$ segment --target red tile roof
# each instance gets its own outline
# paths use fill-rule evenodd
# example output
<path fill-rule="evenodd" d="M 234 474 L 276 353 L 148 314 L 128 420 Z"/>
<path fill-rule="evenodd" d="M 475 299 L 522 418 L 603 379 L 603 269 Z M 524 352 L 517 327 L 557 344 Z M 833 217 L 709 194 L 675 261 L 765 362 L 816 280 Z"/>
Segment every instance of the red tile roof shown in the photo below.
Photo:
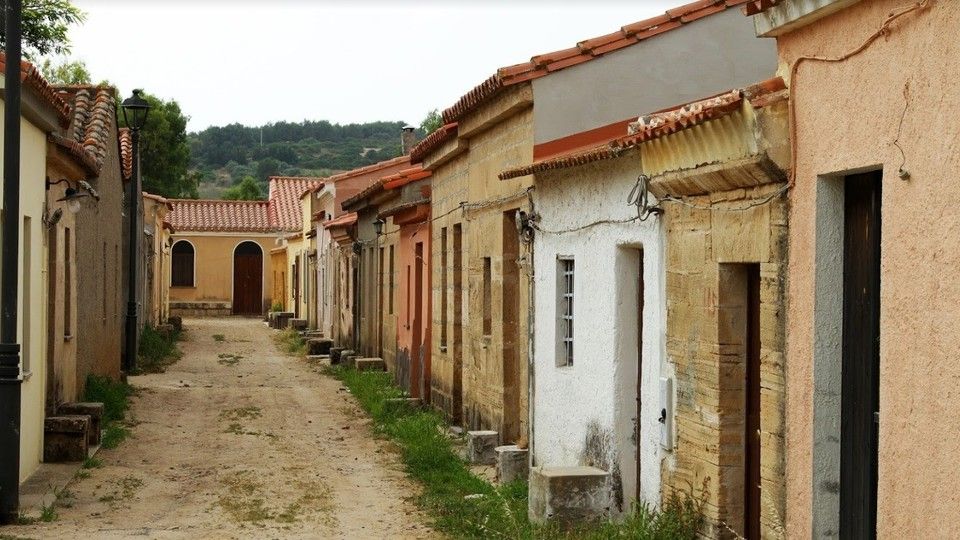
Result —
<path fill-rule="evenodd" d="M 413 148 L 410 153 L 410 159 L 411 163 L 417 163 L 422 162 L 425 157 L 434 150 L 446 142 L 456 137 L 458 130 L 458 123 L 454 122 L 442 126 L 426 137 Z"/>
<path fill-rule="evenodd" d="M 60 135 L 51 133 L 47 136 L 48 141 L 65 150 L 67 154 L 71 156 L 76 163 L 80 164 L 87 173 L 93 176 L 97 176 L 100 171 L 100 167 L 95 158 L 86 152 L 83 147 L 79 142 L 68 139 Z"/>
<path fill-rule="evenodd" d="M 569 168 L 589 163 L 617 157 L 626 150 L 635 147 L 644 142 L 677 132 L 729 114 L 739 109 L 744 99 L 750 100 L 756 107 L 769 103 L 768 95 L 784 91 L 785 86 L 783 80 L 778 77 L 743 89 L 735 90 L 710 98 L 689 103 L 667 111 L 643 116 L 631 125 L 627 134 L 590 149 L 538 161 L 531 164 L 502 171 L 499 175 L 500 180 L 510 179 L 549 170 Z"/>
<path fill-rule="evenodd" d="M 395 174 L 382 178 L 384 189 L 389 190 L 398 188 L 418 180 L 430 177 L 433 171 L 423 169 L 419 164 L 417 166 L 402 170 Z"/>
<path fill-rule="evenodd" d="M 190 200 L 184 199 L 170 199 L 173 209 L 168 215 L 166 220 L 178 231 L 205 232 L 275 232 L 276 228 L 270 221 L 268 209 L 269 203 L 265 201 Z"/>
<path fill-rule="evenodd" d="M 534 56 L 530 61 L 501 68 L 493 75 L 463 96 L 451 107 L 443 111 L 444 123 L 454 122 L 498 94 L 506 87 L 544 76 L 556 71 L 579 64 L 650 38 L 712 14 L 746 3 L 750 0 L 699 0 L 694 2 L 668 10 L 665 14 L 623 26 L 616 32 L 582 41 L 570 48 Z"/>
<path fill-rule="evenodd" d="M 351 178 L 359 176 L 401 164 L 406 163 L 410 161 L 410 155 L 403 155 L 398 157 L 383 161 L 370 165 L 344 172 L 324 179 L 328 183 L 334 183 Z"/>
<path fill-rule="evenodd" d="M 125 180 L 129 180 L 132 175 L 133 158 L 132 141 L 131 134 L 129 128 L 120 128 L 118 135 L 118 141 L 120 153 L 121 165 L 122 174 Z"/>
<path fill-rule="evenodd" d="M 65 128 L 69 126 L 69 106 L 57 93 L 53 86 L 47 81 L 43 77 L 35 66 L 26 61 L 21 61 L 20 73 L 23 86 L 30 89 L 36 93 L 56 111 L 61 126 Z M 0 73 L 5 73 L 6 57 L 4 52 L 0 52 Z"/>
<path fill-rule="evenodd" d="M 270 220 L 278 229 L 289 231 L 299 231 L 302 227 L 302 210 L 300 201 L 302 193 L 323 186 L 323 179 L 315 177 L 283 177 L 275 176 L 269 178 L 269 193 L 268 197 Z"/>
<path fill-rule="evenodd" d="M 355 195 L 345 200 L 341 204 L 341 208 L 346 210 L 371 196 L 384 191 L 384 186 L 383 179 L 373 182 L 372 184 Z"/>
<path fill-rule="evenodd" d="M 350 213 L 345 213 L 338 217 L 323 223 L 323 228 L 344 227 L 351 225 L 357 221 L 358 215 L 355 211 Z"/>
<path fill-rule="evenodd" d="M 79 85 L 55 86 L 58 95 L 72 106 L 70 124 L 65 134 L 66 138 L 78 142 L 86 153 L 92 157 L 97 167 L 96 175 L 98 175 L 108 154 L 110 144 L 115 144 L 112 137 L 116 116 L 116 90 L 108 86 Z"/>

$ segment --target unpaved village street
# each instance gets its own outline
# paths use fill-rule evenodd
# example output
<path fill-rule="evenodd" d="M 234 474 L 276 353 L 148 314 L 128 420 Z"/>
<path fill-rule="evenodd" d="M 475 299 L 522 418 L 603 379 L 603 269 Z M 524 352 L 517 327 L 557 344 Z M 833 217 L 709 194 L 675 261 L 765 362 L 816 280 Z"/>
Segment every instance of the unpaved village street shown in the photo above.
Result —
<path fill-rule="evenodd" d="M 3 534 L 35 538 L 425 538 L 434 536 L 411 499 L 417 487 L 403 476 L 398 458 L 385 441 L 376 439 L 360 409 L 340 383 L 299 359 L 282 354 L 272 341 L 272 332 L 258 320 L 231 318 L 184 321 L 185 339 L 180 344 L 184 357 L 162 374 L 131 377 L 130 382 L 139 389 L 130 412 L 136 423 L 131 437 L 114 450 L 103 450 L 97 455 L 105 464 L 70 485 L 66 508 L 59 508 L 56 522 L 5 528 Z"/>

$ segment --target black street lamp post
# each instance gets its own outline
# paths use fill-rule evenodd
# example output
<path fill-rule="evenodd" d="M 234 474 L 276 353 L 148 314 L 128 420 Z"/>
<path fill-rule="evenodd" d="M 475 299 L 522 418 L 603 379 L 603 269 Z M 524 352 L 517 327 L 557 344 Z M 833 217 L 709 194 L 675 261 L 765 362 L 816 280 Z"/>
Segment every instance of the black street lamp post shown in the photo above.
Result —
<path fill-rule="evenodd" d="M 13 524 L 19 516 L 19 486 L 21 399 L 20 346 L 17 342 L 20 214 L 20 139 L 21 105 L 21 0 L 5 0 L 5 60 L 3 174 L 2 261 L 0 268 L 0 377 L 0 524 Z M 24 302 L 32 301 L 25 292 Z"/>
<path fill-rule="evenodd" d="M 125 123 L 131 131 L 132 143 L 132 171 L 129 187 L 128 217 L 129 221 L 128 268 L 128 299 L 126 321 L 124 372 L 129 374 L 135 370 L 138 347 L 137 282 L 139 261 L 138 254 L 140 244 L 138 230 L 139 226 L 140 172 L 140 131 L 145 124 L 150 107 L 148 103 L 141 95 L 142 90 L 134 90 L 132 96 L 124 100 L 121 105 Z"/>

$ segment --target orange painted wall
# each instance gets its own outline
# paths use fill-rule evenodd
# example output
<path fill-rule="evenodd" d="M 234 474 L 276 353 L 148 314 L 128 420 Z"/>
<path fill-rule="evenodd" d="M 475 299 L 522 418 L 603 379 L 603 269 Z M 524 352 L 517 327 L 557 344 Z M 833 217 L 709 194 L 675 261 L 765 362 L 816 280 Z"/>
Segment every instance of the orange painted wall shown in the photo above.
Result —
<path fill-rule="evenodd" d="M 426 403 L 429 399 L 431 364 L 431 295 L 430 238 L 429 207 L 420 207 L 419 212 L 415 211 L 405 215 L 394 216 L 395 221 L 401 222 L 397 261 L 397 277 L 399 284 L 397 291 L 397 353 L 398 364 L 403 364 L 405 360 L 409 360 L 410 386 L 409 391 L 411 396 L 423 398 Z M 422 273 L 421 302 L 419 316 L 423 330 L 418 343 L 414 334 L 414 319 L 416 314 L 415 282 L 417 265 L 419 265 Z M 422 244 L 421 257 L 417 257 L 417 244 Z M 422 358 L 421 362 L 417 361 L 417 350 Z"/>

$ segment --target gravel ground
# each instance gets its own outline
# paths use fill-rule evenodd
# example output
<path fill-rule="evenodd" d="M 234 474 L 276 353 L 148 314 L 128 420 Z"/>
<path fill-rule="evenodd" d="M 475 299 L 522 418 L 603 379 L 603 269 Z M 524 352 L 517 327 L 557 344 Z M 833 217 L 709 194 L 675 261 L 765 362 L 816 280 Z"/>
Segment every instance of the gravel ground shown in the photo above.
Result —
<path fill-rule="evenodd" d="M 129 378 L 138 391 L 131 410 L 133 436 L 114 450 L 103 450 L 97 455 L 105 464 L 69 484 L 67 497 L 62 497 L 56 522 L 2 528 L 0 535 L 41 538 L 434 538 L 434 534 L 411 499 L 418 488 L 402 474 L 399 458 L 386 442 L 375 438 L 359 406 L 337 380 L 321 374 L 303 360 L 284 355 L 273 345 L 272 331 L 255 319 L 230 318 L 186 320 L 182 359 L 164 373 Z"/>

